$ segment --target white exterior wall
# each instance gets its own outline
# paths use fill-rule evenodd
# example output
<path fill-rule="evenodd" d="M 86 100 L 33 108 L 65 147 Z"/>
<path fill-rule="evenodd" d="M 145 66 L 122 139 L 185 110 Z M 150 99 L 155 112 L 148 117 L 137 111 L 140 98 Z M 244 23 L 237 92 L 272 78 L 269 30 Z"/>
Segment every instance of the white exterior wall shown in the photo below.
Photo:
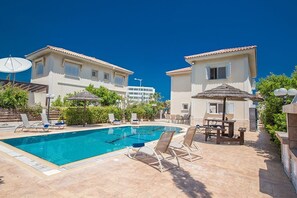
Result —
<path fill-rule="evenodd" d="M 128 79 L 128 75 L 113 70 L 96 64 L 93 64 L 76 59 L 69 58 L 59 54 L 52 53 L 44 56 L 44 73 L 43 77 L 36 77 L 36 71 L 34 62 L 33 60 L 32 77 L 31 82 L 34 83 L 44 84 L 49 86 L 49 94 L 55 94 L 56 98 L 59 94 L 62 98 L 67 95 L 65 94 L 72 93 L 75 91 L 80 91 L 87 87 L 90 83 L 97 87 L 103 86 L 110 90 L 114 91 L 123 96 L 125 96 L 127 91 Z M 65 76 L 64 71 L 63 61 L 66 57 L 67 60 L 72 60 L 83 64 L 79 73 L 79 78 L 71 78 Z M 118 86 L 114 84 L 114 78 L 116 73 L 125 76 L 124 86 Z M 45 94 L 35 93 L 33 101 L 36 103 L 40 102 L 43 106 L 45 103 Z M 92 78 L 92 69 L 98 70 L 98 79 Z M 104 81 L 104 72 L 110 73 L 110 82 Z"/>
<path fill-rule="evenodd" d="M 172 76 L 171 79 L 171 107 L 170 111 L 172 115 L 182 115 L 189 114 L 191 109 L 191 75 L 189 74 L 182 74 L 184 75 L 180 75 Z M 182 104 L 187 104 L 189 105 L 189 109 L 188 111 L 182 110 Z"/>
<path fill-rule="evenodd" d="M 198 95 L 196 94 L 219 86 L 224 83 L 228 84 L 236 88 L 252 93 L 252 88 L 250 74 L 250 69 L 249 65 L 248 56 L 242 56 L 239 56 L 221 59 L 209 60 L 206 62 L 196 62 L 192 67 L 192 75 L 191 92 L 191 96 Z M 221 101 L 215 100 L 191 99 L 192 106 L 191 113 L 191 125 L 202 124 L 205 118 L 221 118 L 222 114 L 213 114 L 207 113 L 208 103 L 211 102 L 217 103 Z M 226 101 L 234 104 L 234 114 L 227 114 L 228 119 L 232 119 L 236 120 L 235 126 L 248 127 L 249 123 L 249 108 L 252 103 L 251 101 L 244 102 L 242 101 Z M 210 65 L 214 65 L 220 63 L 225 63 L 231 63 L 231 73 L 230 77 L 226 79 L 222 79 L 210 80 L 206 79 L 206 67 Z"/>

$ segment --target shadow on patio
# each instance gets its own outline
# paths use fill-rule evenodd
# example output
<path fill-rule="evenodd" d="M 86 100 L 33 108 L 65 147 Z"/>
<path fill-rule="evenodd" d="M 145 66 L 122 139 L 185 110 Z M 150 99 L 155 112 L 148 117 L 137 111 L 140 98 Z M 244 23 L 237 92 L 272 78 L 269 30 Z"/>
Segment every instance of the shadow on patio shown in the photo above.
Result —
<path fill-rule="evenodd" d="M 162 164 L 165 170 L 164 172 L 159 174 L 165 174 L 168 172 L 171 174 L 173 182 L 174 182 L 175 186 L 179 188 L 185 194 L 189 197 L 211 197 L 212 193 L 207 191 L 206 188 L 205 184 L 197 180 L 187 171 L 181 167 L 177 167 L 176 160 L 173 164 L 170 159 L 170 161 L 162 161 Z M 158 171 L 159 171 L 158 162 L 155 158 L 150 156 L 146 156 L 144 153 L 143 155 L 147 157 L 137 157 L 137 160 L 150 166 Z M 186 161 L 186 163 L 191 163 L 187 161 Z"/>
<path fill-rule="evenodd" d="M 207 191 L 205 185 L 199 181 L 195 180 L 188 171 L 186 171 L 182 168 L 181 167 L 177 168 L 168 170 L 171 174 L 173 178 L 173 180 L 176 186 L 180 189 L 189 197 L 212 197 L 212 193 Z"/>
<path fill-rule="evenodd" d="M 279 149 L 274 143 L 270 141 L 270 135 L 261 128 L 262 132 L 260 132 L 256 141 L 245 141 L 245 145 L 252 148 L 256 151 L 257 155 L 263 157 L 267 168 L 265 169 L 259 168 L 259 188 L 261 192 L 274 197 L 297 197 L 294 189 L 289 179 L 285 173 L 281 162 L 279 153 Z"/>
<path fill-rule="evenodd" d="M 3 176 L 0 176 L 0 185 L 3 184 L 4 184 Z"/>

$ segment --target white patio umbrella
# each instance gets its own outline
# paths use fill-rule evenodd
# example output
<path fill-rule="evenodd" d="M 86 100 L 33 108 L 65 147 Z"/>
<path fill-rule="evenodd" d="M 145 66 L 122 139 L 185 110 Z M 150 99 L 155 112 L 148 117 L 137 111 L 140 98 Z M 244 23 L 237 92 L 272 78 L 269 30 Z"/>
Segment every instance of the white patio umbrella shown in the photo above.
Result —
<path fill-rule="evenodd" d="M 0 72 L 7 73 L 11 73 L 14 75 L 13 82 L 15 81 L 15 73 L 19 73 L 20 72 L 25 71 L 32 67 L 32 63 L 28 60 L 23 58 L 13 57 L 7 57 L 9 58 L 4 58 L 0 59 Z"/>

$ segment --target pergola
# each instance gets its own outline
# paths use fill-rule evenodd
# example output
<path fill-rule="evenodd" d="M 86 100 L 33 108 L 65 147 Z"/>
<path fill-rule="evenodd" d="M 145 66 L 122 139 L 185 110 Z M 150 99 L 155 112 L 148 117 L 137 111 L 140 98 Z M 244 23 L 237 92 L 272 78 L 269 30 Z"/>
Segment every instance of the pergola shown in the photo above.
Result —
<path fill-rule="evenodd" d="M 23 90 L 25 90 L 31 92 L 43 92 L 48 93 L 48 85 L 32 83 L 22 82 L 15 81 L 13 85 L 15 87 L 17 87 Z M 12 81 L 7 80 L 0 80 L 0 85 L 4 87 L 13 82 L 10 82 Z"/>

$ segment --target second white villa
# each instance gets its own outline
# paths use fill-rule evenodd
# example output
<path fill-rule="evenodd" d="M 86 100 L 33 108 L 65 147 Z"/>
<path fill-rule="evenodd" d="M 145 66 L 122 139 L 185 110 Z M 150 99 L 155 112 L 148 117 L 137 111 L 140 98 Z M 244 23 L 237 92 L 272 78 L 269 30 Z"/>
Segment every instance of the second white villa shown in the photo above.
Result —
<path fill-rule="evenodd" d="M 104 86 L 110 90 L 114 91 L 120 95 L 126 96 L 127 92 L 128 81 L 129 75 L 133 74 L 133 72 L 124 68 L 118 66 L 98 59 L 61 48 L 52 46 L 48 46 L 31 53 L 25 57 L 33 62 L 32 71 L 31 83 L 41 84 L 49 86 L 47 92 L 56 96 L 60 95 L 63 98 L 67 93 L 71 93 L 83 90 L 90 84 L 92 84 L 96 87 Z M 30 94 L 30 104 L 39 103 L 43 106 L 45 106 L 46 98 L 46 93 L 42 92 Z"/>
<path fill-rule="evenodd" d="M 221 116 L 223 109 L 222 101 L 214 100 L 207 100 L 191 98 L 201 92 L 217 87 L 223 84 L 227 84 L 252 94 L 252 89 L 253 79 L 256 78 L 257 74 L 256 46 L 245 46 L 247 47 L 242 47 L 218 50 L 189 56 L 185 56 L 185 61 L 191 65 L 188 67 L 166 72 L 167 75 L 171 77 L 171 115 L 190 115 L 190 119 L 191 125 L 204 124 L 205 118 L 221 118 Z M 236 120 L 235 126 L 239 127 L 249 127 L 249 109 L 252 105 L 252 101 L 227 101 L 227 118 Z"/>

